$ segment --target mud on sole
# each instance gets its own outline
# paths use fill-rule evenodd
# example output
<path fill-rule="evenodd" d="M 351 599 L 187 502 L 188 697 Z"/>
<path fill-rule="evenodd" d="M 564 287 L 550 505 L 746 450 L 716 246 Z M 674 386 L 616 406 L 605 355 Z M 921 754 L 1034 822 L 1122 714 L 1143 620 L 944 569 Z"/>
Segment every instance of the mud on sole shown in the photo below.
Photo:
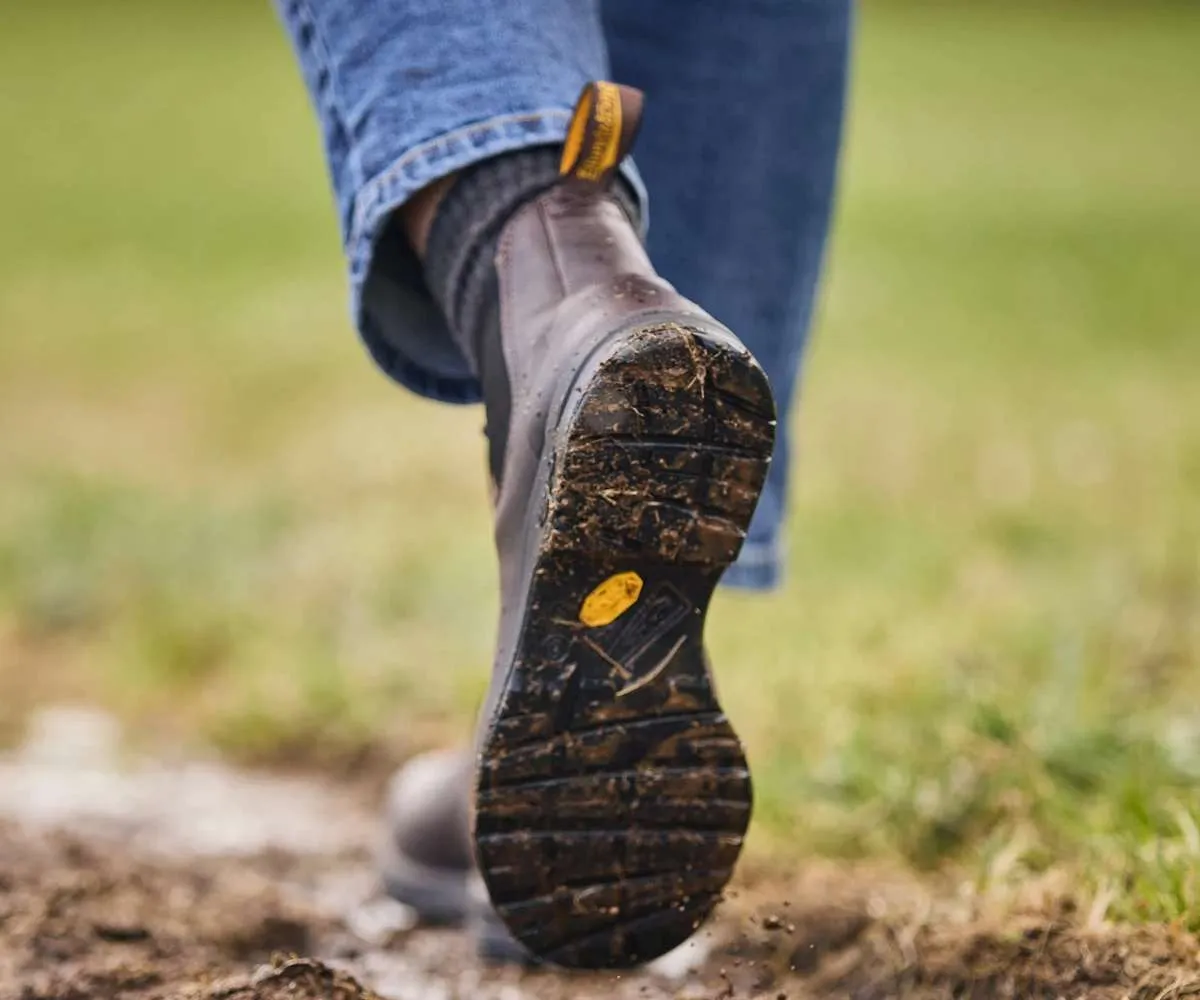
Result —
<path fill-rule="evenodd" d="M 751 814 L 751 779 L 740 742 L 716 700 L 702 643 L 705 614 L 719 576 L 737 556 L 767 474 L 774 438 L 774 405 L 765 375 L 738 341 L 683 324 L 661 323 L 625 333 L 573 394 L 559 429 L 522 633 L 510 677 L 482 750 L 476 802 L 475 834 L 478 862 L 497 911 L 519 941 L 544 960 L 571 967 L 630 967 L 650 960 L 684 942 L 711 912 L 732 873 Z"/>

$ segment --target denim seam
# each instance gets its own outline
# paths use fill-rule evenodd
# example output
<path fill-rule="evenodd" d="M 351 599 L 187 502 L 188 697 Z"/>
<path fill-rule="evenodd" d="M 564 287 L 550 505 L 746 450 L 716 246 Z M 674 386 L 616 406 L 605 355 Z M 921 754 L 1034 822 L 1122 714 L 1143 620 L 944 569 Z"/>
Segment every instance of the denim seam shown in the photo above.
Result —
<path fill-rule="evenodd" d="M 780 583 L 781 571 L 781 564 L 778 560 L 749 563 L 745 563 L 740 559 L 727 569 L 721 580 L 722 588 L 763 592 L 777 589 Z"/>
<path fill-rule="evenodd" d="M 384 197 L 383 190 L 416 161 L 427 157 L 429 153 L 457 141 L 469 141 L 470 137 L 494 129 L 503 129 L 506 125 L 540 121 L 548 123 L 559 117 L 566 124 L 569 120 L 570 112 L 563 110 L 546 110 L 535 112 L 497 116 L 441 134 L 410 149 L 371 180 L 359 185 L 354 208 L 353 229 L 361 233 L 366 220 Z M 494 151 L 489 150 L 479 159 L 498 154 L 499 150 Z M 545 144 L 553 144 L 552 139 Z"/>
<path fill-rule="evenodd" d="M 778 544 L 774 542 L 762 543 L 753 543 L 747 542 L 743 547 L 736 562 L 748 567 L 753 566 L 775 565 L 779 559 Z"/>
<path fill-rule="evenodd" d="M 344 105 L 337 82 L 337 77 L 333 70 L 333 63 L 319 27 L 318 21 L 308 0 L 291 0 L 312 31 L 312 54 L 320 69 L 326 74 L 328 82 L 330 113 L 348 140 L 352 137 L 344 111 Z M 351 175 L 350 180 L 353 188 L 357 190 L 361 188 L 363 181 L 362 165 L 356 143 L 347 141 L 347 162 Z"/>

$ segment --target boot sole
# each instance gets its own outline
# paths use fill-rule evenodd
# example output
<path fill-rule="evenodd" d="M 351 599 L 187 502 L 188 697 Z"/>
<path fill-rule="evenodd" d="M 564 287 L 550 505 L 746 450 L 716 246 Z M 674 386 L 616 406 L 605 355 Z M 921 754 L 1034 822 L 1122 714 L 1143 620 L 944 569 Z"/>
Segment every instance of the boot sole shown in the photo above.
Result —
<path fill-rule="evenodd" d="M 611 341 L 568 395 L 568 413 L 558 421 L 539 521 L 523 626 L 512 667 L 480 752 L 474 833 L 479 867 L 497 912 L 519 942 L 544 960 L 568 967 L 618 968 L 644 964 L 691 937 L 718 902 L 740 852 L 751 813 L 752 783 L 741 743 L 717 701 L 702 644 L 704 619 L 714 587 L 740 550 L 768 470 L 774 439 L 774 405 L 765 374 L 739 341 L 689 321 L 637 326 Z"/>

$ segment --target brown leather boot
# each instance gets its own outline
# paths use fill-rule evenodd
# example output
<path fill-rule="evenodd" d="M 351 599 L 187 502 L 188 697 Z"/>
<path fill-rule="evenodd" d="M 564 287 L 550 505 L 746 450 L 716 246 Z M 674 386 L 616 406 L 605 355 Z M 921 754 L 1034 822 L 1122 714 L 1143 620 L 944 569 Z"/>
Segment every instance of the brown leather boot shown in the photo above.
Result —
<path fill-rule="evenodd" d="M 641 103 L 638 92 L 602 83 L 585 89 L 564 152 L 561 182 L 519 210 L 506 225 L 497 255 L 503 353 L 511 384 L 511 415 L 495 515 L 503 602 L 493 680 L 480 725 L 473 833 L 477 862 L 497 911 L 519 942 L 549 961 L 567 966 L 622 967 L 645 962 L 684 942 L 711 912 L 734 868 L 751 812 L 751 783 L 741 744 L 717 702 L 701 635 L 709 601 L 722 572 L 737 557 L 766 475 L 774 440 L 774 405 L 765 374 L 735 336 L 657 276 L 632 226 L 607 189 L 636 132 Z"/>

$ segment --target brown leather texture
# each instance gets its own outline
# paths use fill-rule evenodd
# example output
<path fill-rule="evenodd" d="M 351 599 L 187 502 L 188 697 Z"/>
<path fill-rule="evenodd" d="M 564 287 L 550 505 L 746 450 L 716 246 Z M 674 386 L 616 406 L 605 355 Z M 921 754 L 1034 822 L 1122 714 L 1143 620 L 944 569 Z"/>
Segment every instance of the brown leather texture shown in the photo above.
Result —
<path fill-rule="evenodd" d="M 622 969 L 655 958 L 686 940 L 711 912 L 733 872 L 751 814 L 752 786 L 743 747 L 716 699 L 703 640 L 704 618 L 721 574 L 738 556 L 768 471 L 774 441 L 775 409 L 766 375 L 739 339 L 658 277 L 628 217 L 608 189 L 636 128 L 641 104 L 612 83 L 586 89 L 567 141 L 559 184 L 521 208 L 504 226 L 496 253 L 502 348 L 512 399 L 494 517 L 500 572 L 501 617 L 491 687 L 480 719 L 471 825 L 479 874 L 502 921 L 525 948 L 554 964 Z"/>
<path fill-rule="evenodd" d="M 495 539 L 500 559 L 501 626 L 495 663 L 498 671 L 507 669 L 522 616 L 513 604 L 523 599 L 525 573 L 521 549 L 529 544 L 528 524 L 546 441 L 548 424 L 556 419 L 569 383 L 596 347 L 615 332 L 643 318 L 648 322 L 664 315 L 714 324 L 712 319 L 656 274 L 630 220 L 612 197 L 595 187 L 560 184 L 522 208 L 507 224 L 496 257 L 501 303 L 502 343 L 512 388 L 512 408 L 502 484 L 496 503 Z M 483 716 L 487 719 L 495 705 L 490 697 Z M 492 696 L 503 678 L 493 677 Z"/>

